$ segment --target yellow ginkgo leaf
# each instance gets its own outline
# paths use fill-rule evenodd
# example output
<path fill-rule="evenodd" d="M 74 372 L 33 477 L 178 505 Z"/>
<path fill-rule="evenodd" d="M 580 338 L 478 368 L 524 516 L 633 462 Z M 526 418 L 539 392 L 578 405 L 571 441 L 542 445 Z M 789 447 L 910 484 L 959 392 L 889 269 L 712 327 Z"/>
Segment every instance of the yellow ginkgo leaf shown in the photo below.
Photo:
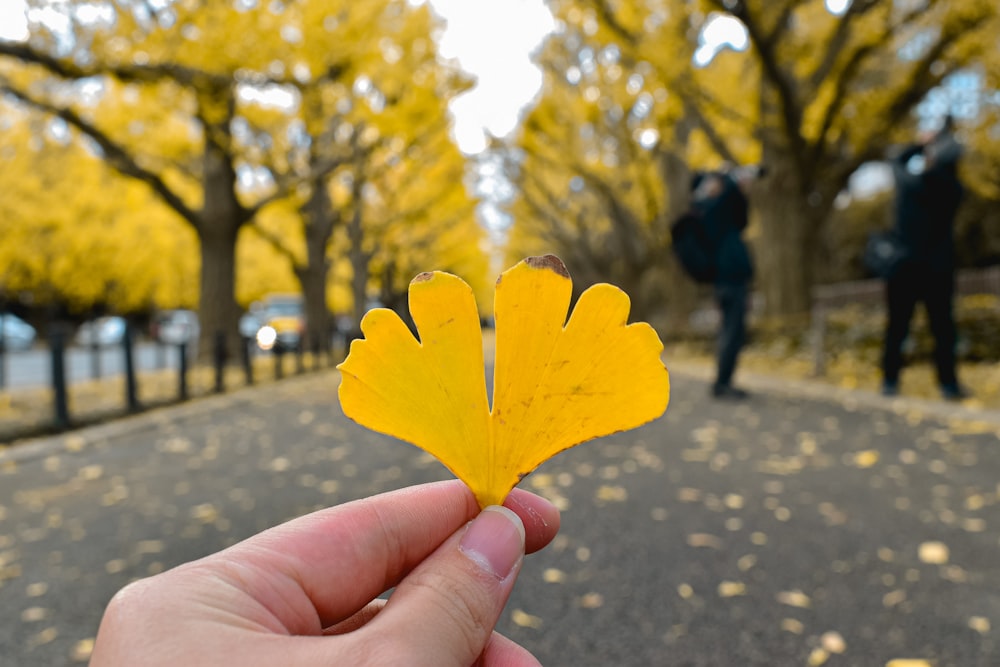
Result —
<path fill-rule="evenodd" d="M 343 374 L 339 395 L 344 414 L 362 425 L 413 444 L 432 454 L 471 488 L 481 506 L 500 503 L 519 480 L 555 454 L 587 440 L 640 426 L 663 414 L 669 399 L 669 378 L 660 358 L 663 346 L 653 329 L 646 323 L 627 324 L 630 303 L 626 294 L 610 284 L 595 284 L 581 295 L 567 323 L 572 287 L 568 273 L 560 260 L 552 255 L 526 259 L 499 276 L 495 298 L 496 344 L 493 408 L 488 405 L 479 317 L 471 288 L 458 277 L 440 272 L 420 274 L 409 287 L 410 312 L 419 334 L 419 342 L 393 310 L 373 309 L 361 321 L 364 339 L 353 341 L 348 357 L 339 367 Z"/>

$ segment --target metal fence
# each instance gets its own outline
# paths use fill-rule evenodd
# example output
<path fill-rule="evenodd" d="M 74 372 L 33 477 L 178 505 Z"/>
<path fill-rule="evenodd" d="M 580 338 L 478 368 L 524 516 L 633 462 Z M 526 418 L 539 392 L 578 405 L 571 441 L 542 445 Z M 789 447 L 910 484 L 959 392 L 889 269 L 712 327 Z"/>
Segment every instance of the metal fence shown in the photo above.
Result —
<path fill-rule="evenodd" d="M 226 349 L 226 337 L 221 331 L 212 337 L 212 350 L 198 364 L 195 343 L 169 344 L 140 338 L 135 327 L 128 323 L 120 341 L 108 344 L 73 345 L 66 327 L 52 326 L 44 343 L 34 345 L 30 350 L 13 352 L 0 343 L 0 407 L 14 403 L 29 405 L 30 416 L 23 425 L 13 424 L 14 417 L 0 424 L 0 441 L 37 434 L 63 431 L 101 418 L 138 412 L 147 408 L 187 400 L 197 393 L 221 393 L 233 388 L 252 385 L 258 382 L 331 367 L 337 359 L 338 339 L 334 337 L 325 349 L 316 349 L 306 352 L 301 345 L 288 350 L 278 347 L 268 352 L 262 352 L 252 338 L 243 338 L 239 350 Z M 70 397 L 74 389 L 87 383 L 104 382 L 110 378 L 121 384 L 120 396 L 103 399 L 99 409 L 76 407 Z M 152 393 L 144 383 L 151 384 L 154 375 L 157 381 L 156 391 Z M 172 387 L 164 387 L 165 375 L 173 375 Z M 193 393 L 192 375 L 201 380 Z"/>
<path fill-rule="evenodd" d="M 865 305 L 879 307 L 884 307 L 885 299 L 885 282 L 880 279 L 873 279 L 818 286 L 813 289 L 810 328 L 814 375 L 821 376 L 825 374 L 826 366 L 825 340 L 827 334 L 828 318 L 831 311 L 837 308 L 849 305 Z M 979 294 L 991 294 L 1000 296 L 1000 266 L 984 269 L 960 271 L 956 276 L 956 294 L 960 296 Z"/>

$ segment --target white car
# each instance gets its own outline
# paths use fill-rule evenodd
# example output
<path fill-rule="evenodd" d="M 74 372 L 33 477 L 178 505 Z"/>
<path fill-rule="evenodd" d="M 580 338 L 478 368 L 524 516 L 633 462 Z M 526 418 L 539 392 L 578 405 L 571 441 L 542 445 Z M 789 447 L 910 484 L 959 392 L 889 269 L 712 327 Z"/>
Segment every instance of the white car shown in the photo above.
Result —
<path fill-rule="evenodd" d="M 169 345 L 179 345 L 196 341 L 200 333 L 199 321 L 196 313 L 190 310 L 182 309 L 162 311 L 155 316 L 152 330 L 153 338 L 161 343 Z"/>
<path fill-rule="evenodd" d="M 15 315 L 8 313 L 0 313 L 0 338 L 2 338 L 2 345 L 5 350 L 18 351 L 29 349 L 32 345 L 36 337 L 36 332 L 33 327 Z"/>
<path fill-rule="evenodd" d="M 76 344 L 82 346 L 99 346 L 103 347 L 121 344 L 125 336 L 126 322 L 124 318 L 117 316 L 107 316 L 86 322 L 79 327 L 74 338 Z"/>
<path fill-rule="evenodd" d="M 241 337 L 247 339 L 254 339 L 263 324 L 261 317 L 257 314 L 252 312 L 247 312 L 240 317 L 238 326 Z"/>

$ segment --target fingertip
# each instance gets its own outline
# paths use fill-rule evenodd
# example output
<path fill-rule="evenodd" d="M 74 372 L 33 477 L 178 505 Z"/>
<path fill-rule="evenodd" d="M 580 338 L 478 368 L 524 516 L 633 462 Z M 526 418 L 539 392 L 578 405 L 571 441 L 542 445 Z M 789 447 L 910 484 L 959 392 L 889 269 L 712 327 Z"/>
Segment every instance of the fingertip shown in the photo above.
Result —
<path fill-rule="evenodd" d="M 407 661 L 385 660 L 379 664 L 470 664 L 483 654 L 492 632 L 513 588 L 523 559 L 526 531 L 519 515 L 508 507 L 489 506 L 477 514 L 469 523 L 400 582 L 383 610 L 355 636 L 360 637 L 376 632 L 392 639 L 392 645 L 385 649 L 390 655 L 394 651 L 405 651 Z"/>
<path fill-rule="evenodd" d="M 478 667 L 537 667 L 541 667 L 541 663 L 526 649 L 510 639 L 494 631 L 476 665 Z"/>
<path fill-rule="evenodd" d="M 520 489 L 515 488 L 506 498 L 503 505 L 515 513 L 520 518 L 525 530 L 525 553 L 533 553 L 543 548 L 549 544 L 558 532 L 560 525 L 561 519 L 559 510 L 549 501 L 533 493 Z"/>
<path fill-rule="evenodd" d="M 518 515 L 507 507 L 488 506 L 469 525 L 459 544 L 459 550 L 485 570 L 492 573 L 499 580 L 504 580 L 512 573 L 523 555 L 526 535 L 523 523 Z"/>

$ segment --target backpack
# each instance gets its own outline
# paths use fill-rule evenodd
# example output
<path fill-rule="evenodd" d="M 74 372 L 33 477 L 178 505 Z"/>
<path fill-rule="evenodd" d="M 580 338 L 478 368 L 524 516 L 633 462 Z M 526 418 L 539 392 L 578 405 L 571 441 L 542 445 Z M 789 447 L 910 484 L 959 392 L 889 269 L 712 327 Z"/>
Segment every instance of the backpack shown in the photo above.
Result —
<path fill-rule="evenodd" d="M 714 283 L 717 271 L 714 245 L 709 238 L 701 214 L 692 208 L 676 219 L 671 226 L 672 249 L 684 270 L 691 278 L 700 283 Z"/>

